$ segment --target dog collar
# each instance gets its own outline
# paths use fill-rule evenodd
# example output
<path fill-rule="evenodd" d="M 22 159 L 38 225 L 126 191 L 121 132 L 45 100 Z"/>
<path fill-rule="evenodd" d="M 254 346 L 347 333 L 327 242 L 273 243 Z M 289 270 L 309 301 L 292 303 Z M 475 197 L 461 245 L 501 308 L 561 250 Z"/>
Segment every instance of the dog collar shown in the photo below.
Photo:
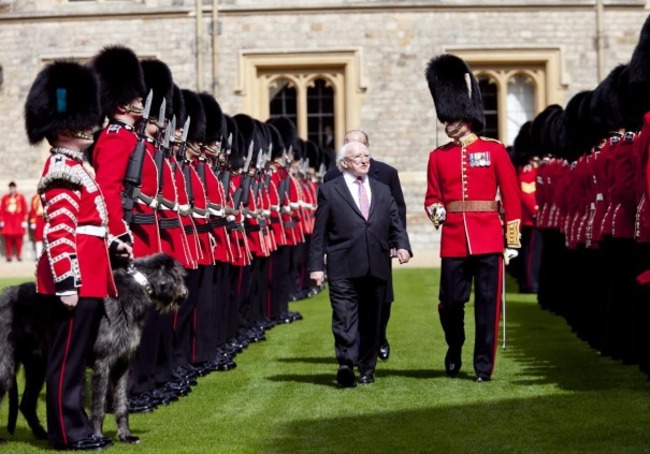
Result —
<path fill-rule="evenodd" d="M 143 287 L 148 295 L 151 295 L 153 292 L 153 287 L 149 282 L 146 276 L 135 268 L 131 263 L 127 269 L 127 272 L 132 275 L 136 282 Z"/>

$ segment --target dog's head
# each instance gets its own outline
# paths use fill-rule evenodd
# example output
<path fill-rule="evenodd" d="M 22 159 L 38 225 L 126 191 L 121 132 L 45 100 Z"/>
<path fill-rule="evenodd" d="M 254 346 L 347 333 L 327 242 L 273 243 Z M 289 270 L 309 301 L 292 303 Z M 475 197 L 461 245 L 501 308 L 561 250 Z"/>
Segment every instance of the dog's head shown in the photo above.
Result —
<path fill-rule="evenodd" d="M 135 270 L 143 274 L 146 280 L 140 283 L 147 288 L 151 298 L 159 311 L 166 312 L 174 310 L 187 298 L 188 290 L 185 284 L 186 271 L 180 263 L 167 254 L 160 253 L 136 259 L 133 263 Z M 138 280 L 137 274 L 133 277 Z"/>

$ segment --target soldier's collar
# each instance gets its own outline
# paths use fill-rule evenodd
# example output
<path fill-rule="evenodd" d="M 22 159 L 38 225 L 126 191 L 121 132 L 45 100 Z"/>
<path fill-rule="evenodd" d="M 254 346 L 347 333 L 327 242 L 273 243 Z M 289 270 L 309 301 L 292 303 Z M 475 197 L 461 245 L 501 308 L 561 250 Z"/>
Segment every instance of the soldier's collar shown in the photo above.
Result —
<path fill-rule="evenodd" d="M 51 148 L 50 153 L 53 154 L 61 154 L 67 157 L 76 161 L 83 162 L 83 152 L 63 147 L 57 146 Z"/>
<path fill-rule="evenodd" d="M 109 124 L 115 124 L 119 125 L 125 129 L 132 132 L 135 131 L 135 130 L 134 126 L 125 122 L 121 120 L 115 119 L 111 119 L 109 122 Z"/>
<path fill-rule="evenodd" d="M 461 138 L 457 139 L 455 142 L 463 147 L 466 147 L 478 140 L 478 136 L 474 133 L 470 133 Z"/>

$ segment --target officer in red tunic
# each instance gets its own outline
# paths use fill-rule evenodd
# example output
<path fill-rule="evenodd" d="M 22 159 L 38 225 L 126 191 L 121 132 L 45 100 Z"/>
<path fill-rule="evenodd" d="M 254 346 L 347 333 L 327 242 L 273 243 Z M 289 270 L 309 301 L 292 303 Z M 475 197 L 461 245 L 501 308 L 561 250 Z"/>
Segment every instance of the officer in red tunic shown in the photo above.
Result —
<path fill-rule="evenodd" d="M 480 91 L 476 80 L 466 62 L 453 55 L 445 54 L 433 58 L 428 64 L 426 76 L 439 120 L 445 124 L 445 131 L 452 141 L 432 151 L 429 156 L 427 178 L 428 182 L 424 205 L 427 214 L 436 227 L 444 223 L 441 241 L 441 273 L 439 315 L 448 346 L 444 367 L 449 376 L 457 376 L 461 367 L 461 353 L 464 340 L 464 304 L 469 300 L 472 281 L 475 289 L 476 338 L 474 352 L 474 369 L 477 381 L 490 380 L 493 371 L 497 340 L 502 288 L 504 248 L 520 248 L 520 231 L 521 205 L 516 174 L 504 145 L 493 139 L 482 138 L 477 135 L 484 127 L 484 116 Z M 496 192 L 499 191 L 505 220 L 500 219 Z"/>
<path fill-rule="evenodd" d="M 0 223 L 1 233 L 5 240 L 6 254 L 6 260 L 11 263 L 15 249 L 17 261 L 22 261 L 22 251 L 23 239 L 27 226 L 27 221 L 28 213 L 25 199 L 23 195 L 18 193 L 16 189 L 16 185 L 13 181 L 9 183 L 9 193 L 3 196 L 0 202 Z"/>
<path fill-rule="evenodd" d="M 107 228 L 107 210 L 100 188 L 83 164 L 83 152 L 93 141 L 92 130 L 100 121 L 97 81 L 91 70 L 76 63 L 54 62 L 39 73 L 29 92 L 25 108 L 26 128 L 30 143 L 37 144 L 46 138 L 52 147 L 37 188 L 43 203 L 45 214 L 44 243 L 45 253 L 40 256 L 37 268 L 37 292 L 51 298 L 52 315 L 48 319 L 48 359 L 46 383 L 46 395 L 49 444 L 58 449 L 100 449 L 112 443 L 111 438 L 95 437 L 84 408 L 85 374 L 93 338 L 96 334 L 103 298 L 116 295 L 109 259 L 109 248 L 128 260 L 131 254 L 131 247 L 115 238 Z"/>

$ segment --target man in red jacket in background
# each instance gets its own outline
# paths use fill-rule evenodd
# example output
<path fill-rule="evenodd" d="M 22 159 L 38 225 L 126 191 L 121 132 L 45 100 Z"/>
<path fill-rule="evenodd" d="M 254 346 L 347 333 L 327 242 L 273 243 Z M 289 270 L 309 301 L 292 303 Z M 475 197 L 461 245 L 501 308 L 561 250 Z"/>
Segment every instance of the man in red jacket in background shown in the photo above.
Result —
<path fill-rule="evenodd" d="M 16 184 L 13 181 L 9 183 L 9 193 L 4 196 L 0 203 L 0 223 L 1 233 L 5 240 L 6 254 L 6 259 L 9 263 L 12 261 L 14 250 L 18 261 L 22 260 L 21 254 L 22 250 L 23 239 L 27 226 L 27 218 L 28 214 L 26 202 L 24 196 L 18 193 L 16 188 Z"/>
<path fill-rule="evenodd" d="M 427 176 L 428 183 L 424 206 L 436 229 L 444 222 L 441 240 L 441 278 L 438 310 L 448 346 L 445 362 L 445 369 L 449 377 L 457 376 L 461 367 L 461 351 L 465 339 L 464 326 L 464 305 L 469 300 L 472 281 L 475 289 L 475 308 L 476 336 L 474 352 L 475 379 L 479 382 L 490 380 L 493 371 L 496 349 L 504 267 L 503 263 L 505 248 L 520 248 L 521 203 L 516 173 L 504 145 L 498 141 L 478 136 L 485 123 L 480 90 L 471 70 L 463 60 L 453 55 L 445 54 L 433 58 L 428 64 L 426 76 L 439 120 L 444 123 L 446 133 L 452 141 L 432 151 L 429 156 Z M 496 191 L 500 191 L 505 220 L 500 217 Z"/>

